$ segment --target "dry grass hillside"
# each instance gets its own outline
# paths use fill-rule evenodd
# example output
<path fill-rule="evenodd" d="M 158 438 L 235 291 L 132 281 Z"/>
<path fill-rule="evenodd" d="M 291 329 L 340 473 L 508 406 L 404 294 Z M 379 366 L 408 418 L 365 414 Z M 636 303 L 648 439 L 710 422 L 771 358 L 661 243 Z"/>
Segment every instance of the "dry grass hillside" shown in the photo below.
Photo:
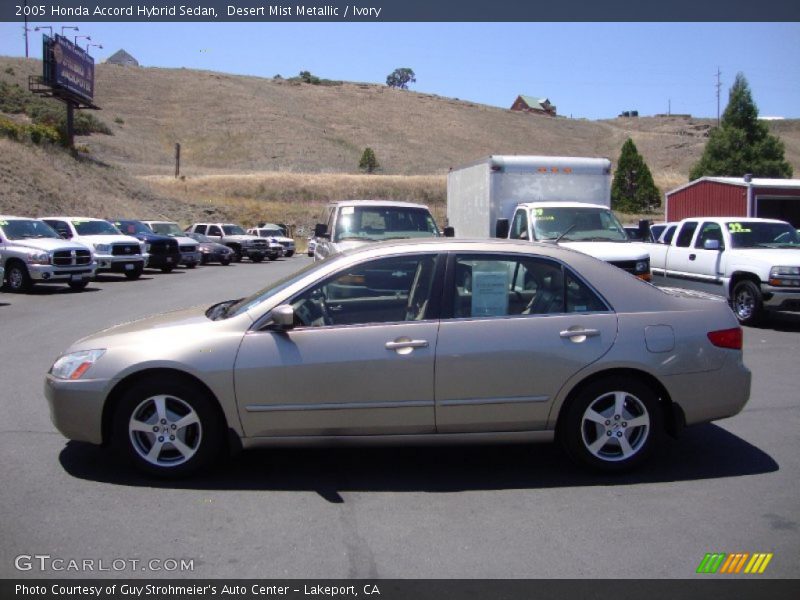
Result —
<path fill-rule="evenodd" d="M 79 207 L 85 202 L 83 213 L 106 214 L 108 205 L 120 207 L 111 212 L 143 215 L 155 212 L 188 222 L 212 210 L 247 223 L 265 219 L 308 223 L 327 197 L 400 197 L 423 200 L 442 212 L 447 169 L 489 154 L 534 154 L 617 157 L 626 137 L 632 137 L 663 191 L 685 182 L 690 168 L 700 155 L 713 120 L 676 117 L 615 119 L 602 121 L 540 117 L 433 95 L 390 89 L 382 85 L 349 83 L 327 86 L 182 69 L 134 68 L 102 64 L 97 66 L 95 102 L 103 109 L 96 114 L 115 134 L 79 138 L 76 142 L 87 147 L 92 161 L 56 160 L 45 150 L 3 142 L 0 164 L 0 211 L 21 210 L 27 201 L 30 213 L 39 213 L 42 207 Z M 41 73 L 38 60 L 0 57 L 0 80 L 27 86 L 27 76 Z M 787 158 L 800 175 L 800 121 L 771 122 L 771 129 L 785 141 Z M 364 147 L 373 147 L 381 167 L 378 175 L 360 175 L 357 165 Z M 183 180 L 174 181 L 174 143 L 180 142 Z"/>

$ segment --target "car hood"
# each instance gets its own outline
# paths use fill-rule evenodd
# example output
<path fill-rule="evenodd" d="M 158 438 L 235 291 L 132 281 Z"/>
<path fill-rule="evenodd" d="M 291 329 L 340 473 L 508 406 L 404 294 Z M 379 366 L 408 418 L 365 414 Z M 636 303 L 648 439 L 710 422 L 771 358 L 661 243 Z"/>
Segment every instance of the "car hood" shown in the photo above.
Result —
<path fill-rule="evenodd" d="M 192 238 L 184 236 L 169 236 L 174 239 L 181 245 L 198 245 L 201 243 Z"/>
<path fill-rule="evenodd" d="M 58 238 L 30 238 L 21 240 L 10 240 L 10 244 L 17 247 L 29 248 L 33 250 L 44 251 L 71 250 L 85 250 L 89 248 L 83 244 L 68 241 Z"/>
<path fill-rule="evenodd" d="M 84 236 L 74 236 L 78 241 L 85 244 L 105 244 L 120 243 L 133 244 L 131 243 L 139 244 L 140 240 L 134 237 L 125 235 L 88 235 Z"/>
<path fill-rule="evenodd" d="M 354 248 L 358 248 L 364 246 L 368 244 L 375 243 L 373 240 L 346 240 L 341 242 L 336 242 L 335 245 L 337 252 L 343 252 Z"/>
<path fill-rule="evenodd" d="M 649 259 L 649 254 L 647 250 L 636 244 L 632 244 L 628 242 L 607 242 L 593 241 L 589 242 L 571 241 L 561 241 L 558 245 L 579 251 L 605 261 L 619 261 L 644 260 Z"/>
<path fill-rule="evenodd" d="M 730 258 L 734 263 L 738 259 L 744 258 L 750 261 L 763 263 L 772 266 L 800 266 L 800 248 L 751 248 L 745 249 L 735 248 L 731 250 L 734 254 Z"/>
<path fill-rule="evenodd" d="M 225 235 L 224 238 L 231 241 L 246 241 L 259 240 L 264 239 L 257 236 L 246 234 L 237 234 L 235 235 Z"/>
<path fill-rule="evenodd" d="M 196 306 L 190 308 L 146 317 L 136 320 L 115 325 L 83 338 L 74 344 L 68 351 L 72 352 L 85 349 L 116 347 L 123 345 L 142 343 L 153 344 L 174 344 L 177 339 L 202 338 L 202 331 L 207 327 L 213 327 L 218 324 L 225 325 L 230 321 L 212 321 L 205 316 L 209 306 Z M 245 316 L 249 323 L 249 317 Z"/>

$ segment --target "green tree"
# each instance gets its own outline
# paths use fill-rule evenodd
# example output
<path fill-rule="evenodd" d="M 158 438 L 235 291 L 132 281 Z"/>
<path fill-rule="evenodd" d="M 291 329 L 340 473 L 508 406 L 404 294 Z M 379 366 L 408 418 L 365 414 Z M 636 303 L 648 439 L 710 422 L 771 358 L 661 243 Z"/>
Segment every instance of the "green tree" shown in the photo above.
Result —
<path fill-rule="evenodd" d="M 627 213 L 647 212 L 660 205 L 660 193 L 653 180 L 651 172 L 643 158 L 639 153 L 632 139 L 628 138 L 623 144 L 612 183 L 611 195 L 612 209 Z"/>
<path fill-rule="evenodd" d="M 361 158 L 359 162 L 359 168 L 366 171 L 368 173 L 373 173 L 380 166 L 375 155 L 374 151 L 368 146 L 363 152 Z"/>
<path fill-rule="evenodd" d="M 792 168 L 784 157 L 784 146 L 782 141 L 769 133 L 766 123 L 758 120 L 758 110 L 753 100 L 749 86 L 743 74 L 738 73 L 729 93 L 729 101 L 722 117 L 720 127 L 712 130 L 702 156 L 690 172 L 690 179 L 694 180 L 703 176 L 730 176 L 741 177 L 748 173 L 757 177 L 788 178 L 792 176 Z"/>
<path fill-rule="evenodd" d="M 386 82 L 387 86 L 402 89 L 408 89 L 408 84 L 416 82 L 415 74 L 413 70 L 409 68 L 396 68 L 391 74 L 387 76 Z"/>

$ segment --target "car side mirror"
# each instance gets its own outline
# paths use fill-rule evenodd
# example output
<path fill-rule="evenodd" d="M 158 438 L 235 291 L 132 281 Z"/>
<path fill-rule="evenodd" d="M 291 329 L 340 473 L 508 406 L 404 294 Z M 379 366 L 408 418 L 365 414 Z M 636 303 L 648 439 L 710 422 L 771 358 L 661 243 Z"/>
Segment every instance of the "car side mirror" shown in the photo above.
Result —
<path fill-rule="evenodd" d="M 314 237 L 321 238 L 329 238 L 329 234 L 327 224 L 319 223 L 315 225 L 314 233 Z"/>
<path fill-rule="evenodd" d="M 720 250 L 721 246 L 719 240 L 709 239 L 704 241 L 703 248 L 706 250 Z"/>
<path fill-rule="evenodd" d="M 452 226 L 446 226 L 443 231 L 444 237 L 449 238 L 453 238 L 455 234 L 454 229 Z"/>
<path fill-rule="evenodd" d="M 285 304 L 273 309 L 271 313 L 272 320 L 275 327 L 280 330 L 288 330 L 294 327 L 295 314 L 294 309 L 291 305 Z"/>
<path fill-rule="evenodd" d="M 509 219 L 499 219 L 496 221 L 495 232 L 495 238 L 499 238 L 504 239 L 508 237 L 509 231 Z"/>

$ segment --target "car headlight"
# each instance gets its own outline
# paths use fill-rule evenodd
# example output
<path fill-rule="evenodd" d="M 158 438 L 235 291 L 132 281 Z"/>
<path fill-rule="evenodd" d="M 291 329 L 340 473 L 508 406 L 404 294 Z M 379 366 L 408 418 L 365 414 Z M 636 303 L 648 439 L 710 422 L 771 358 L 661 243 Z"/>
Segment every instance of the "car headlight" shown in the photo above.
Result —
<path fill-rule="evenodd" d="M 27 256 L 27 262 L 30 264 L 45 265 L 50 264 L 50 255 L 45 252 L 39 253 L 33 253 Z"/>
<path fill-rule="evenodd" d="M 800 267 L 796 266 L 775 266 L 770 269 L 769 284 L 773 286 L 794 287 L 800 287 Z"/>
<path fill-rule="evenodd" d="M 635 265 L 635 271 L 637 274 L 640 273 L 645 273 L 649 271 L 649 261 L 643 260 L 641 261 L 637 261 Z"/>
<path fill-rule="evenodd" d="M 95 349 L 93 350 L 79 351 L 61 356 L 53 365 L 50 370 L 50 374 L 59 379 L 70 380 L 75 380 L 80 379 L 89 368 L 105 353 L 105 349 Z"/>
<path fill-rule="evenodd" d="M 111 252 L 111 245 L 109 244 L 97 243 L 95 244 L 94 245 L 95 249 L 98 253 L 102 253 L 106 254 Z"/>

